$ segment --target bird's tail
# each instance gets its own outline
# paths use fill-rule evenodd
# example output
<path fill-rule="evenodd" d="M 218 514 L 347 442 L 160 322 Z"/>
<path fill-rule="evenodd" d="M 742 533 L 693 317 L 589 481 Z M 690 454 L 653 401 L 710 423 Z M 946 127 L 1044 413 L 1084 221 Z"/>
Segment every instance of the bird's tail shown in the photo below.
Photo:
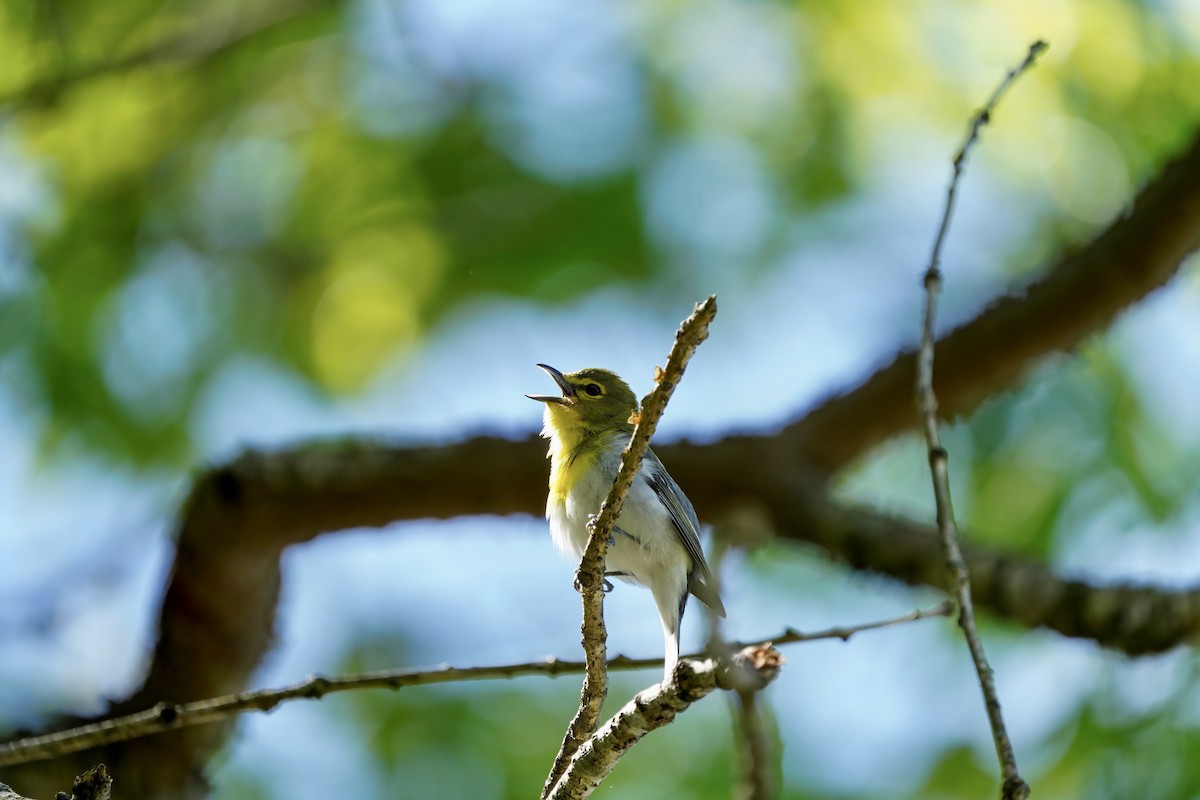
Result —
<path fill-rule="evenodd" d="M 720 618 L 726 618 L 726 610 L 715 586 L 709 582 L 713 580 L 710 575 L 707 580 L 701 575 L 701 570 L 697 569 L 692 572 L 688 580 L 688 591 L 706 605 L 714 615 Z"/>

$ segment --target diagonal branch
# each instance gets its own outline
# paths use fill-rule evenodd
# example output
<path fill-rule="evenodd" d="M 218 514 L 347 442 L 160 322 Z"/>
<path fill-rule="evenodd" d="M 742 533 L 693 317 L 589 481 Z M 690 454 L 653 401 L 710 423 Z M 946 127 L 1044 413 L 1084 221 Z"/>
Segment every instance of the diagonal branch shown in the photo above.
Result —
<path fill-rule="evenodd" d="M 1139 192 L 1130 207 L 1089 243 L 1066 249 L 1034 284 L 997 300 L 975 318 L 944 336 L 937 344 L 939 371 L 934 382 L 941 419 L 956 419 L 972 411 L 988 398 L 1016 386 L 1041 360 L 1052 353 L 1068 351 L 1108 327 L 1121 312 L 1171 280 L 1200 245 L 1200 137 L 1194 134 L 1187 151 L 1170 163 Z M 781 437 L 818 468 L 831 474 L 890 438 L 915 428 L 908 403 L 917 355 L 908 350 L 846 392 L 827 399 L 784 430 Z"/>
<path fill-rule="evenodd" d="M 602 780 L 610 773 L 620 758 L 648 733 L 672 722 L 677 715 L 717 688 L 734 689 L 752 675 L 756 681 L 755 691 L 771 683 L 777 673 L 783 657 L 770 646 L 747 648 L 729 658 L 709 658 L 697 661 L 681 661 L 673 679 L 654 685 L 638 694 L 601 729 L 579 748 L 565 773 L 548 795 L 549 800 L 582 800 L 589 797 Z"/>
<path fill-rule="evenodd" d="M 716 298 L 714 294 L 700 303 L 678 329 L 664 369 L 656 373 L 656 385 L 641 403 L 630 441 L 622 454 L 621 464 L 612 486 L 597 515 L 588 523 L 589 539 L 576 574 L 576 584 L 580 589 L 583 605 L 582 643 L 587 663 L 579 707 L 567 730 L 543 790 L 543 798 L 556 786 L 577 749 L 594 731 L 607 693 L 606 642 L 607 635 L 603 617 L 604 577 L 607 542 L 644 457 L 662 414 L 697 347 L 707 338 L 708 328 L 716 314 Z"/>
<path fill-rule="evenodd" d="M 934 358 L 935 326 L 938 302 L 943 280 L 940 265 L 941 249 L 950 225 L 958 187 L 969 152 L 1008 87 L 1034 64 L 1047 45 L 1039 40 L 1031 46 L 1027 56 L 1019 66 L 1008 73 L 985 105 L 974 117 L 966 140 L 955 157 L 943 215 L 933 246 L 929 265 L 924 278 L 926 300 L 916 374 L 916 400 L 924 430 L 937 513 L 937 523 L 946 570 L 959 607 L 958 619 L 974 664 L 984 701 L 1003 777 L 1002 796 L 1005 800 L 1025 800 L 1031 791 L 1020 775 L 1012 745 L 1004 721 L 991 667 L 986 657 L 983 643 L 976 626 L 969 571 L 961 551 L 949 484 L 948 454 L 941 442 L 938 419 L 938 404 L 934 389 Z"/>

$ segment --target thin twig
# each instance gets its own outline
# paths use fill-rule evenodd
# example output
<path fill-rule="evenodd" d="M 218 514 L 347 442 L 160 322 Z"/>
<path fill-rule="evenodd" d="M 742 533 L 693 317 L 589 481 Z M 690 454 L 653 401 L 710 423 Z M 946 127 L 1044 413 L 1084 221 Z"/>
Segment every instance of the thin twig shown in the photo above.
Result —
<path fill-rule="evenodd" d="M 837 627 L 813 633 L 804 633 L 791 628 L 786 629 L 784 633 L 774 638 L 753 642 L 736 642 L 730 645 L 731 649 L 740 649 L 768 642 L 776 646 L 781 645 L 819 640 L 839 639 L 845 642 L 858 633 L 902 625 L 926 619 L 950 616 L 955 607 L 948 600 L 938 605 L 927 609 L 919 609 L 898 617 L 851 626 Z"/>
<path fill-rule="evenodd" d="M 598 513 L 588 524 L 589 539 L 576 574 L 576 584 L 580 590 L 583 605 L 582 644 L 587 664 L 579 707 L 567 730 L 541 795 L 547 797 L 565 771 L 574 753 L 595 731 L 607 692 L 606 653 L 606 632 L 603 616 L 604 578 L 607 541 L 663 412 L 693 353 L 708 336 L 708 327 L 716 313 L 716 298 L 714 294 L 698 305 L 678 329 L 664 369 L 656 375 L 656 385 L 642 400 L 630 441 L 622 455 L 621 465 L 610 490 Z"/>
<path fill-rule="evenodd" d="M 954 158 L 952 179 L 949 186 L 942 219 L 934 243 L 929 271 L 937 274 L 940 283 L 939 269 L 941 248 L 949 228 L 959 182 L 970 150 L 976 142 L 984 125 L 989 123 L 997 105 L 1006 91 L 1018 77 L 1034 65 L 1038 57 L 1046 51 L 1049 45 L 1045 41 L 1037 40 L 1031 45 L 1025 59 L 1015 68 L 1009 71 L 985 104 L 972 118 L 967 137 Z"/>
<path fill-rule="evenodd" d="M 966 639 L 979 680 L 1003 777 L 1001 793 L 1003 800 L 1025 800 L 1031 791 L 1019 774 L 1014 751 L 1005 726 L 991 668 L 987 660 L 975 622 L 969 573 L 959 545 L 949 486 L 947 452 L 941 443 L 937 414 L 937 401 L 933 386 L 934 334 L 938 296 L 942 286 L 942 276 L 939 265 L 942 245 L 949 228 L 959 182 L 969 151 L 978 138 L 982 127 L 989 122 L 997 104 L 1012 82 L 1033 65 L 1047 47 L 1046 42 L 1038 41 L 1031 45 L 1023 62 L 1007 74 L 987 102 L 973 118 L 966 139 L 956 155 L 942 219 L 934 242 L 929 265 L 924 277 L 926 300 L 921 343 L 917 365 L 917 403 L 923 423 L 937 511 L 937 522 L 947 571 L 959 608 L 958 620 Z"/>
<path fill-rule="evenodd" d="M 302 699 L 316 700 L 333 693 L 355 690 L 385 688 L 395 690 L 408 687 L 467 681 L 513 678 L 530 675 L 557 676 L 584 672 L 587 662 L 563 660 L 550 656 L 537 661 L 502 665 L 459 668 L 446 665 L 428 668 L 410 668 L 372 672 L 338 677 L 316 676 L 287 687 L 251 691 L 179 705 L 161 703 L 148 710 L 59 732 L 20 739 L 0 745 L 0 767 L 53 758 L 91 748 L 186 727 L 215 722 L 249 711 L 269 712 L 283 702 Z M 936 607 L 915 611 L 900 617 L 807 633 L 788 628 L 775 636 L 731 645 L 734 650 L 834 639 L 846 641 L 857 633 L 885 628 L 931 618 L 949 616 L 953 609 L 952 603 L 946 602 Z M 661 658 L 636 659 L 621 655 L 608 661 L 608 670 L 625 671 L 662 667 Z M 684 656 L 683 660 L 694 661 L 705 658 L 705 653 L 697 652 Z"/>
<path fill-rule="evenodd" d="M 730 656 L 710 657 L 698 660 L 681 661 L 671 680 L 656 684 L 639 693 L 578 749 L 564 774 L 548 796 L 550 800 L 586 800 L 615 766 L 618 760 L 648 733 L 669 724 L 696 701 L 718 688 L 735 690 L 752 676 L 754 683 L 750 691 L 759 691 L 775 678 L 783 658 L 773 647 L 767 645 L 745 649 Z"/>

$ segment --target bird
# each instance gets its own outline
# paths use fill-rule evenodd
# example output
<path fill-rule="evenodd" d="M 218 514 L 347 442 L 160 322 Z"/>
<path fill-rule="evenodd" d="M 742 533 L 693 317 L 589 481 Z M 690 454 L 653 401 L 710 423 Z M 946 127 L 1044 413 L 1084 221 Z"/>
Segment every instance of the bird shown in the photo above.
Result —
<path fill-rule="evenodd" d="M 535 365 L 549 374 L 561 393 L 554 395 L 525 395 L 545 405 L 542 435 L 549 440 L 550 475 L 546 512 L 552 539 L 559 552 L 580 560 L 588 542 L 587 524 L 598 512 L 620 468 L 621 456 L 630 439 L 639 402 L 629 385 L 614 372 L 599 368 L 588 368 L 565 374 L 547 364 Z M 652 450 L 648 449 L 608 541 L 605 575 L 649 589 L 656 604 L 664 635 L 664 680 L 669 680 L 679 659 L 679 629 L 690 593 L 721 618 L 727 614 L 700 544 L 700 524 L 690 501 Z"/>

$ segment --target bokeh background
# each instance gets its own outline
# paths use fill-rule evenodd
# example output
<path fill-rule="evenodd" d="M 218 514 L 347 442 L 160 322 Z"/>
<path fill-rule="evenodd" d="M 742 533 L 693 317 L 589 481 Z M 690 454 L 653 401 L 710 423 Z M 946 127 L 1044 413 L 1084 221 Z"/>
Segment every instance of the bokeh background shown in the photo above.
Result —
<path fill-rule="evenodd" d="M 484 431 L 523 436 L 540 426 L 540 409 L 521 395 L 550 389 L 533 362 L 617 369 L 643 394 L 678 322 L 702 296 L 718 293 L 722 312 L 664 418 L 660 438 L 712 439 L 731 431 L 777 427 L 917 340 L 921 275 L 966 119 L 1038 37 L 1052 48 L 1003 104 L 971 161 L 947 253 L 946 328 L 974 316 L 990 298 L 1028 283 L 1049 258 L 1121 213 L 1138 187 L 1193 136 L 1200 114 L 1200 6 L 1188 0 L 736 2 L 732 0 L 291 0 L 197 4 L 157 0 L 0 3 L 0 727 L 31 727 L 58 711 L 93 712 L 139 685 L 171 556 L 171 521 L 196 469 L 254 448 L 349 434 L 433 443 Z M 1194 266 L 1079 351 L 1044 363 L 1028 382 L 947 431 L 959 517 L 971 537 L 1050 562 L 1067 574 L 1186 585 L 1200 573 L 1200 287 Z M 267 687 L 322 672 L 440 663 L 481 664 L 577 654 L 579 603 L 540 519 L 508 518 L 419 523 L 327 536 L 287 553 L 278 645 L 253 682 Z M 217 797 L 529 798 L 538 790 L 577 698 L 576 679 L 535 679 L 342 696 L 247 718 L 211 771 Z M 951 623 L 934 621 L 786 651 L 790 662 L 767 696 L 786 798 L 951 798 L 995 795 L 995 756 L 968 657 Z M 1091 645 L 985 618 L 984 631 L 1023 771 L 1040 798 L 1200 798 L 1200 665 L 1188 649 L 1134 661 Z M 849 571 L 796 546 L 770 545 L 722 562 L 730 637 L 748 638 L 901 614 L 938 597 Z M 736 770 L 730 707 L 715 695 L 629 754 L 607 784 L 623 798 L 727 797 Z M 842 476 L 841 495 L 926 520 L 932 504 L 921 443 L 902 438 Z M 648 594 L 622 586 L 609 597 L 610 649 L 632 655 L 659 654 L 661 639 Z M 611 706 L 656 678 L 652 671 L 616 678 Z M 684 645 L 703 642 L 704 621 L 693 603 Z"/>

